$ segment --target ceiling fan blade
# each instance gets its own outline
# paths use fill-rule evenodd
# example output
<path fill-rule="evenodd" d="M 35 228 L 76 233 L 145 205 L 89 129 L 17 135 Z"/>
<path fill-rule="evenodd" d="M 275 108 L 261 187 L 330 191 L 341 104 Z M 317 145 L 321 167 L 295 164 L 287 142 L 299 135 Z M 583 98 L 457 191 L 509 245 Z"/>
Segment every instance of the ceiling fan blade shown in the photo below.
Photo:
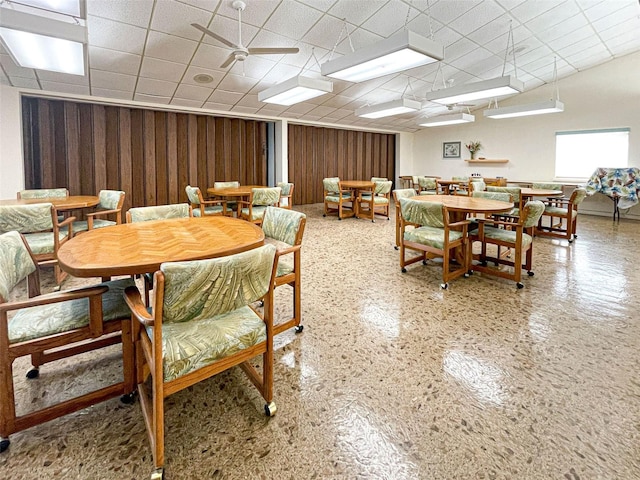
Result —
<path fill-rule="evenodd" d="M 225 68 L 231 64 L 236 61 L 235 55 L 232 52 L 227 58 L 224 63 L 220 65 L 220 68 Z"/>
<path fill-rule="evenodd" d="M 299 53 L 299 48 L 295 47 L 291 48 L 285 48 L 273 47 L 271 48 L 267 47 L 265 48 L 248 48 L 249 54 L 288 54 Z"/>
<path fill-rule="evenodd" d="M 201 32 L 214 38 L 220 42 L 232 48 L 238 48 L 238 46 L 233 43 L 229 41 L 223 37 L 200 25 L 192 22 L 191 26 L 192 26 L 201 31 Z"/>

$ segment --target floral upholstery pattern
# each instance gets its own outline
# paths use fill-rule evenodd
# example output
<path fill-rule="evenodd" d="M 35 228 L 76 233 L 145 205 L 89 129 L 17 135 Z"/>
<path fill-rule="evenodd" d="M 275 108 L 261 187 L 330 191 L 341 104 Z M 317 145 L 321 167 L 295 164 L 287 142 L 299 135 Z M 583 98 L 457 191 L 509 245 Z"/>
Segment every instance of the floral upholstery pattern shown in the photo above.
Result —
<path fill-rule="evenodd" d="M 545 210 L 545 204 L 540 201 L 528 201 L 525 205 L 523 209 L 523 213 L 522 218 L 524 228 L 529 228 L 534 226 L 538 224 L 538 221 L 544 212 Z"/>
<path fill-rule="evenodd" d="M 618 207 L 623 209 L 630 208 L 639 203 L 640 187 L 640 168 L 630 167 L 632 168 L 598 168 L 591 176 L 586 184 L 586 194 L 591 195 L 599 192 L 612 198 L 619 198 L 618 203 Z"/>
<path fill-rule="evenodd" d="M 388 178 L 384 177 L 371 177 L 371 182 L 375 183 L 380 182 L 387 182 L 388 180 Z"/>
<path fill-rule="evenodd" d="M 89 302 L 87 298 L 36 306 L 19 310 L 8 322 L 9 344 L 17 343 L 47 336 L 87 326 L 89 322 Z M 123 292 L 125 288 L 136 285 L 132 279 L 128 278 L 101 283 L 110 289 L 102 295 L 103 318 L 104 322 L 130 317 L 130 311 L 124 300 Z"/>
<path fill-rule="evenodd" d="M 188 184 L 185 188 L 186 193 L 189 201 L 192 205 L 199 205 L 200 203 L 200 189 L 197 187 L 192 187 Z"/>
<path fill-rule="evenodd" d="M 53 229 L 52 203 L 37 203 L 39 204 L 21 205 L 14 205 L 6 206 L 0 205 L 0 233 L 4 233 L 10 231 L 17 231 L 21 233 L 31 233 L 48 231 Z"/>
<path fill-rule="evenodd" d="M 398 203 L 401 198 L 409 198 L 417 195 L 416 191 L 412 188 L 407 188 L 409 189 L 397 189 L 393 191 L 394 198 L 395 198 Z"/>
<path fill-rule="evenodd" d="M 162 328 L 164 373 L 164 381 L 170 381 L 245 348 L 258 344 L 266 339 L 266 327 L 260 317 L 247 305 L 262 298 L 269 290 L 276 248 L 272 245 L 264 246 L 234 255 L 215 259 L 161 264 L 161 270 L 165 276 Z M 152 338 L 153 326 L 146 329 Z"/>
<path fill-rule="evenodd" d="M 405 231 L 404 236 L 404 240 L 412 242 L 427 245 L 440 249 L 444 249 L 445 242 L 444 229 L 436 227 L 427 226 L 423 226 L 415 229 Z M 449 230 L 449 242 L 461 239 L 463 235 L 463 233 L 459 231 Z"/>
<path fill-rule="evenodd" d="M 292 187 L 293 187 L 294 183 L 284 182 L 278 182 L 276 186 L 281 188 L 281 194 L 284 195 L 289 195 Z"/>
<path fill-rule="evenodd" d="M 391 190 L 392 185 L 392 181 L 379 181 L 375 182 L 374 195 L 374 204 L 379 205 L 387 205 L 389 202 L 389 194 Z M 371 196 L 371 192 L 363 192 L 362 195 L 363 199 L 370 200 Z"/>
<path fill-rule="evenodd" d="M 516 232 L 512 230 L 509 230 L 488 225 L 484 226 L 484 234 L 485 238 L 490 239 L 507 242 L 515 245 L 516 241 Z M 531 244 L 533 240 L 531 236 L 523 232 L 522 237 L 522 249 L 525 250 Z"/>
<path fill-rule="evenodd" d="M 99 202 L 97 206 L 97 210 L 116 210 L 120 205 L 121 198 L 125 195 L 125 191 L 107 190 L 101 190 L 99 193 Z M 93 229 L 102 228 L 107 226 L 116 225 L 116 222 L 104 219 L 94 218 L 93 221 Z M 80 232 L 88 230 L 88 222 L 84 220 L 73 222 L 73 228 L 74 234 Z"/>
<path fill-rule="evenodd" d="M 281 193 L 281 187 L 268 187 L 266 188 L 252 188 L 252 205 L 256 206 L 261 206 L 278 205 Z"/>
<path fill-rule="evenodd" d="M 265 236 L 285 243 L 290 246 L 295 245 L 296 236 L 299 229 L 301 221 L 306 218 L 306 215 L 300 212 L 273 207 L 267 207 L 266 211 L 263 218 L 262 228 Z"/>
<path fill-rule="evenodd" d="M 132 223 L 139 222 L 163 219 L 176 218 L 185 218 L 190 216 L 189 211 L 189 204 L 183 203 L 185 204 L 175 204 L 141 207 L 135 207 L 128 210 L 128 214 Z"/>
<path fill-rule="evenodd" d="M 417 176 L 418 184 L 423 191 L 433 191 L 435 194 L 437 191 L 437 182 L 435 178 L 422 176 Z"/>
<path fill-rule="evenodd" d="M 485 191 L 487 187 L 485 182 L 481 179 L 475 179 L 471 181 L 471 188 L 472 192 L 479 191 Z"/>
<path fill-rule="evenodd" d="M 219 188 L 231 188 L 240 187 L 240 182 L 238 181 L 228 181 L 226 182 L 214 182 L 214 188 L 218 189 Z"/>
<path fill-rule="evenodd" d="M 19 192 L 19 198 L 26 199 L 51 198 L 63 198 L 69 195 L 67 188 L 52 188 L 50 189 L 39 189 L 23 190 Z"/>
<path fill-rule="evenodd" d="M 491 186 L 487 186 L 486 189 L 489 192 L 500 192 L 507 193 L 511 194 L 514 207 L 510 212 L 503 214 L 505 215 L 512 216 L 516 217 L 520 215 L 521 187 L 509 187 Z"/>
<path fill-rule="evenodd" d="M 54 240 L 54 232 L 40 232 L 42 233 L 23 234 L 31 250 L 34 255 L 47 254 L 53 254 L 55 249 Z M 62 242 L 67 236 L 67 229 L 61 229 L 58 234 L 59 241 Z"/>
<path fill-rule="evenodd" d="M 474 190 L 472 193 L 472 197 L 481 198 L 499 201 L 507 202 L 512 203 L 513 199 L 511 194 L 506 192 L 477 191 Z"/>
<path fill-rule="evenodd" d="M 444 223 L 442 209 L 442 203 L 434 202 L 429 202 L 417 200 L 413 200 L 409 198 L 401 198 L 400 200 L 402 216 L 406 222 L 417 224 L 423 226 L 435 227 L 440 229 L 444 228 Z"/>
<path fill-rule="evenodd" d="M 553 183 L 535 182 L 531 185 L 533 189 L 538 189 L 551 190 L 562 191 L 563 189 L 563 184 Z"/>
<path fill-rule="evenodd" d="M 20 282 L 36 270 L 36 266 L 27 249 L 19 233 L 12 231 L 0 235 L 0 302 L 8 300 L 10 292 Z"/>
<path fill-rule="evenodd" d="M 200 208 L 202 195 L 199 187 L 192 187 L 188 184 L 185 189 L 188 199 L 192 207 L 192 213 L 194 217 L 200 217 L 202 213 Z M 207 215 L 222 214 L 224 211 L 224 207 L 221 205 L 209 205 L 204 207 L 204 214 Z"/>
<path fill-rule="evenodd" d="M 554 214 L 562 216 L 568 216 L 568 209 L 566 208 L 556 206 L 551 204 L 545 206 L 544 211 L 545 214 Z M 576 188 L 572 195 L 573 205 L 576 207 L 582 202 L 587 195 L 587 192 L 585 188 Z M 571 214 L 572 219 L 578 215 L 577 207 L 576 209 L 572 209 Z"/>
<path fill-rule="evenodd" d="M 337 202 L 339 201 L 339 196 L 340 189 L 339 184 L 340 180 L 339 177 L 331 177 L 323 179 L 323 186 L 325 191 L 328 192 L 327 199 L 330 197 L 335 197 L 335 200 L 329 200 Z"/>
<path fill-rule="evenodd" d="M 258 220 L 263 218 L 265 210 L 266 210 L 267 206 L 253 206 L 250 213 L 249 208 L 245 208 L 241 209 L 241 213 L 242 217 L 250 221 Z"/>

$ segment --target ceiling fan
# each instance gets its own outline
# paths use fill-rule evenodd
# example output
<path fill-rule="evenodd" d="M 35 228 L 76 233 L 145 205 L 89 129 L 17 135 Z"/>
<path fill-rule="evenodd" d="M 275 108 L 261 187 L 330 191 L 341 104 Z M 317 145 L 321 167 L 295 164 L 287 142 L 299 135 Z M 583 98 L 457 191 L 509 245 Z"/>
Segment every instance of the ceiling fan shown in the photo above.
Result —
<path fill-rule="evenodd" d="M 250 54 L 258 54 L 262 55 L 269 54 L 285 54 L 298 53 L 300 49 L 295 47 L 291 48 L 282 47 L 250 48 L 243 46 L 242 41 L 242 29 L 241 12 L 246 8 L 246 3 L 240 0 L 234 0 L 231 6 L 238 11 L 238 42 L 234 43 L 215 33 L 203 26 L 193 22 L 191 25 L 205 34 L 210 36 L 227 46 L 233 49 L 227 58 L 219 68 L 225 68 L 233 63 L 237 61 L 244 61 Z"/>

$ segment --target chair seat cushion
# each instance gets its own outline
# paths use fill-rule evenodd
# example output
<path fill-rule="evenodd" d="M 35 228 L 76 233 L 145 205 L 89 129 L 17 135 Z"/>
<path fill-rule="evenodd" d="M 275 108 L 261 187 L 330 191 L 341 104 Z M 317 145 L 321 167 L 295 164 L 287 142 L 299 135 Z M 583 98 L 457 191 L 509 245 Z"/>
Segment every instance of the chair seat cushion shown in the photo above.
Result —
<path fill-rule="evenodd" d="M 223 210 L 223 206 L 207 206 L 209 207 L 205 207 L 205 215 L 209 215 L 222 214 Z M 201 216 L 201 212 L 199 208 L 194 208 L 193 211 L 193 216 L 195 217 L 199 217 Z"/>
<path fill-rule="evenodd" d="M 85 327 L 89 324 L 89 302 L 87 298 L 38 306 L 21 309 L 8 322 L 9 343 L 13 344 Z M 99 284 L 108 286 L 109 290 L 102 295 L 103 318 L 105 322 L 131 317 L 131 313 L 124 300 L 123 292 L 125 288 L 136 285 L 132 279 L 127 278 Z"/>
<path fill-rule="evenodd" d="M 114 225 L 116 225 L 116 222 L 102 219 L 94 219 L 93 224 L 93 229 L 96 229 Z M 77 221 L 73 223 L 73 230 L 74 234 L 88 230 L 88 221 Z"/>
<path fill-rule="evenodd" d="M 404 238 L 407 241 L 422 244 L 440 249 L 444 249 L 444 230 L 436 227 L 423 226 L 409 231 L 405 231 Z M 449 243 L 462 238 L 462 232 L 451 230 L 449 232 Z"/>
<path fill-rule="evenodd" d="M 250 218 L 249 217 L 249 209 L 244 207 L 241 211 L 243 217 L 247 217 L 251 221 L 259 219 L 263 219 L 264 213 L 267 207 L 265 206 L 253 206 Z"/>
<path fill-rule="evenodd" d="M 214 363 L 232 354 L 266 341 L 266 326 L 262 319 L 247 305 L 230 312 L 210 318 L 187 322 L 163 323 L 162 328 L 163 370 L 164 381 L 167 382 Z M 153 338 L 153 326 L 146 328 L 149 337 Z"/>
<path fill-rule="evenodd" d="M 31 250 L 35 255 L 42 254 L 50 254 L 54 253 L 54 241 L 53 232 L 43 232 L 39 233 L 31 233 L 23 234 Z M 68 234 L 66 229 L 61 229 L 59 232 L 59 240 L 61 241 L 65 239 Z"/>
<path fill-rule="evenodd" d="M 339 203 L 340 201 L 340 196 L 336 195 L 327 195 L 325 198 L 325 202 L 334 203 Z M 350 194 L 346 193 L 343 193 L 342 196 L 342 201 L 348 200 L 352 199 L 351 198 Z"/>
<path fill-rule="evenodd" d="M 566 217 L 568 214 L 568 209 L 554 206 L 550 205 L 546 205 L 548 206 L 545 206 L 544 214 L 548 215 L 552 214 L 558 216 L 562 216 Z M 572 217 L 573 217 L 578 214 L 576 210 L 572 210 Z"/>
<path fill-rule="evenodd" d="M 493 227 L 487 225 L 484 229 L 485 238 L 491 239 L 503 242 L 512 243 L 515 247 L 516 239 L 516 231 Z M 524 232 L 522 238 L 522 248 L 525 249 L 532 243 L 532 237 Z"/>
<path fill-rule="evenodd" d="M 435 195 L 438 193 L 435 191 L 420 191 L 419 195 Z"/>
<path fill-rule="evenodd" d="M 278 258 L 278 264 L 277 269 L 276 276 L 279 277 L 286 275 L 294 271 L 293 254 L 289 253 L 291 254 L 286 254 Z M 277 251 L 281 251 L 290 248 L 290 245 L 285 242 L 279 241 L 270 237 L 265 237 L 264 243 L 274 245 Z"/>

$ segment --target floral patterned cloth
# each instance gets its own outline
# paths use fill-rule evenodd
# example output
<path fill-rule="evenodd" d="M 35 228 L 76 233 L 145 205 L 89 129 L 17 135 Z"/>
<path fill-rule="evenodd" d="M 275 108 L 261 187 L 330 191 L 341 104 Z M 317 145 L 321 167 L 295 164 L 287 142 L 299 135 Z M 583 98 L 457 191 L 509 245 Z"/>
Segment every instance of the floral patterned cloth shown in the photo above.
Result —
<path fill-rule="evenodd" d="M 15 286 L 29 275 L 35 271 L 36 266 L 23 241 L 19 233 L 15 231 L 11 231 L 4 234 L 0 235 L 0 302 L 8 300 L 10 293 Z"/>
<path fill-rule="evenodd" d="M 602 193 L 612 198 L 618 198 L 618 207 L 625 209 L 635 206 L 639 202 L 640 188 L 640 168 L 631 167 L 629 168 L 598 168 L 591 176 L 587 182 L 585 188 L 588 195 L 592 195 L 598 192 Z"/>
<path fill-rule="evenodd" d="M 131 223 L 172 218 L 184 218 L 189 217 L 189 204 L 183 203 L 185 204 L 175 204 L 130 208 L 128 211 L 131 219 Z"/>
<path fill-rule="evenodd" d="M 53 188 L 51 189 L 40 189 L 24 190 L 20 191 L 20 198 L 25 199 L 52 198 L 63 198 L 68 196 L 68 190 L 65 188 Z"/>

